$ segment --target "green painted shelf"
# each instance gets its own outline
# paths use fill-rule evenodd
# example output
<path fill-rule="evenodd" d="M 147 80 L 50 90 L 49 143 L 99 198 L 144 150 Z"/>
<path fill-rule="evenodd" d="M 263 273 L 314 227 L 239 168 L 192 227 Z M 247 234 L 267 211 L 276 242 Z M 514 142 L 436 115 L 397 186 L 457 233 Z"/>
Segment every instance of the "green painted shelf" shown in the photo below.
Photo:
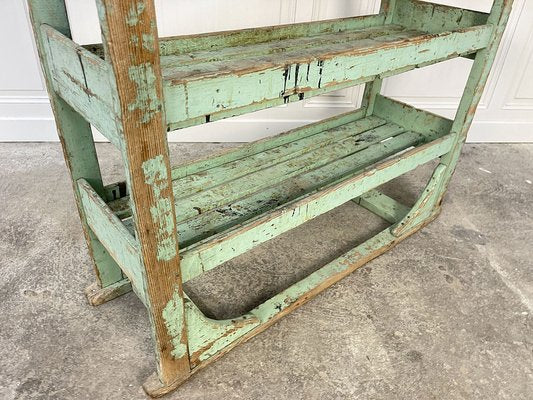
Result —
<path fill-rule="evenodd" d="M 165 38 L 158 38 L 154 0 L 96 0 L 104 43 L 82 46 L 73 42 L 64 0 L 28 0 L 37 44 L 84 231 L 98 280 L 86 291 L 91 304 L 98 305 L 133 290 L 147 308 L 155 344 L 157 371 L 143 386 L 149 395 L 162 396 L 241 342 L 246 341 L 329 286 L 425 226 L 437 216 L 486 83 L 512 7 L 512 0 L 494 0 L 490 14 L 416 0 L 384 0 L 375 15 L 261 28 Z M 210 320 L 183 291 L 183 284 L 265 242 L 349 201 L 374 212 L 390 224 L 385 230 L 244 314 L 232 320 Z M 167 132 L 302 100 L 358 84 L 366 84 L 362 104 L 359 109 L 206 158 L 170 167 Z M 381 95 L 382 79 L 458 57 L 474 60 L 455 119 L 449 120 Z M 379 186 L 435 159 L 437 166 L 415 204 L 405 205 L 379 191 Z M 98 129 L 120 152 L 126 173 L 126 181 L 104 185 L 90 125 Z"/>

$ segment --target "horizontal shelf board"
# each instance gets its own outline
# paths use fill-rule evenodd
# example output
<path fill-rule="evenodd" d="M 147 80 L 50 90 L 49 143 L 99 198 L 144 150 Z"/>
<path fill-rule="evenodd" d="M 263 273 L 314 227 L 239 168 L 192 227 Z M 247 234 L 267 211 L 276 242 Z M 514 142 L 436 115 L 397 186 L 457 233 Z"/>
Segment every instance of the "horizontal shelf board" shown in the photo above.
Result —
<path fill-rule="evenodd" d="M 233 228 L 208 238 L 190 247 L 183 250 L 181 263 L 184 282 L 202 274 L 266 241 L 275 237 L 343 204 L 348 201 L 415 168 L 448 152 L 453 144 L 454 136 L 450 134 L 419 145 L 388 158 L 371 164 L 337 180 L 328 185 L 316 189 L 287 204 L 283 204 Z"/>
<path fill-rule="evenodd" d="M 429 32 L 396 24 L 392 25 L 376 25 L 342 31 L 324 32 L 309 36 L 293 37 L 259 43 L 239 42 L 233 38 L 230 46 L 221 47 L 219 42 L 224 39 L 224 33 L 211 37 L 216 43 L 212 49 L 199 45 L 197 50 L 172 54 L 165 52 L 161 58 L 168 129 L 173 129 L 212 121 L 317 95 L 351 85 L 367 82 L 378 76 L 388 76 L 462 55 L 470 54 L 487 46 L 492 29 L 488 24 L 435 32 L 435 26 Z M 471 21 L 482 20 L 481 16 Z"/>
<path fill-rule="evenodd" d="M 194 247 L 198 244 L 237 228 L 306 196 L 313 195 L 337 182 L 352 178 L 391 157 L 402 157 L 403 152 L 421 146 L 442 137 L 448 133 L 447 125 L 441 123 L 439 118 L 420 111 L 411 110 L 396 102 L 390 101 L 389 109 L 394 111 L 394 121 L 388 120 L 383 115 L 364 117 L 361 111 L 352 112 L 235 149 L 213 157 L 173 168 L 173 182 L 180 247 Z M 127 196 L 109 203 L 111 208 L 123 217 L 129 212 Z M 414 123 L 402 127 L 392 121 L 402 122 L 400 112 L 417 114 L 406 119 Z M 414 121 L 420 121 L 423 114 L 428 128 L 421 134 L 423 124 L 416 125 Z M 126 222 L 131 228 L 131 220 Z"/>

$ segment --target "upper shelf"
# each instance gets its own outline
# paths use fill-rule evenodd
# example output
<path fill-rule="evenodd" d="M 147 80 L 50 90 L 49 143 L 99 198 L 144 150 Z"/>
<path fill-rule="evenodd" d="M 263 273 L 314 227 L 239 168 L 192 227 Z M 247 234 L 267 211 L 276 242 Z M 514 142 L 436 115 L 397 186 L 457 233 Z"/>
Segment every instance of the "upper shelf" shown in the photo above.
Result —
<path fill-rule="evenodd" d="M 214 50 L 201 50 L 184 54 L 161 56 L 167 121 L 171 129 L 197 124 L 310 97 L 318 94 L 369 81 L 379 76 L 388 76 L 476 51 L 487 46 L 491 31 L 489 27 L 481 26 L 432 34 L 423 31 L 408 29 L 399 25 L 385 25 L 351 31 L 339 32 L 264 43 L 240 45 Z"/>
<path fill-rule="evenodd" d="M 195 125 L 299 100 L 342 88 L 397 74 L 452 58 L 474 53 L 488 45 L 493 27 L 487 23 L 488 14 L 413 0 L 398 0 L 392 20 L 386 20 L 385 14 L 244 30 L 160 39 L 160 49 L 166 117 L 169 130 Z M 120 141 L 120 135 L 116 133 L 116 109 L 111 66 L 105 61 L 101 45 L 80 47 L 49 27 L 43 27 L 49 39 L 48 58 L 52 65 L 55 90 L 68 102 L 113 141 Z M 103 116 L 105 108 L 109 109 L 107 121 Z"/>

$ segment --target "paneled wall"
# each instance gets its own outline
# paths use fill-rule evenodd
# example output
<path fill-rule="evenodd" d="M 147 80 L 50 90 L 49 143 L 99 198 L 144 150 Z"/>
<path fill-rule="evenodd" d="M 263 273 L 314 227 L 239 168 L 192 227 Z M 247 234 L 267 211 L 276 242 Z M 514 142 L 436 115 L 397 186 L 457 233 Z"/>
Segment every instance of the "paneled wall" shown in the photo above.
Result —
<path fill-rule="evenodd" d="M 533 1 L 515 0 L 514 11 L 492 74 L 469 137 L 470 141 L 533 141 Z M 0 64 L 0 140 L 9 141 L 23 140 L 32 141 L 56 140 L 55 130 L 39 69 L 30 31 L 25 0 L 1 0 L 0 5 L 0 47 L 6 56 Z M 156 0 L 160 35 L 165 36 L 307 21 L 373 13 L 379 9 L 379 0 Z M 171 140 L 196 141 L 248 141 L 357 107 L 363 88 L 355 87 L 301 102 L 181 131 L 171 134 Z M 471 64 L 470 60 L 458 59 L 401 75 L 387 80 L 383 86 L 386 94 L 436 113 L 453 117 Z M 98 42 L 100 37 L 94 0 L 67 0 L 74 39 L 81 43 Z M 436 2 L 487 11 L 491 6 L 492 0 L 441 0 Z"/>

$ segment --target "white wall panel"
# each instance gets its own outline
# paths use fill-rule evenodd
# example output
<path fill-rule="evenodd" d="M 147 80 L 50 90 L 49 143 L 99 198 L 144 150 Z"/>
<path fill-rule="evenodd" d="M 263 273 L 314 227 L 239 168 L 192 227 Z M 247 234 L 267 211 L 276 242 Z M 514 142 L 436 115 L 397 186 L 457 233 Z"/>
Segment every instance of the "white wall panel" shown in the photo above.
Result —
<path fill-rule="evenodd" d="M 507 31 L 473 126 L 469 139 L 477 141 L 533 141 L 533 22 L 533 0 L 515 0 L 515 5 Z M 380 0 L 155 0 L 157 11 L 160 36 L 166 36 L 289 23 L 375 13 L 379 8 Z M 0 63 L 0 140 L 56 140 L 53 122 L 39 70 L 37 58 L 30 31 L 25 0 L 1 0 L 0 5 L 0 45 L 4 53 L 11 55 Z M 363 88 L 358 87 L 339 91 L 301 102 L 181 131 L 171 134 L 171 140 L 197 141 L 252 140 L 348 110 L 359 104 Z M 472 61 L 457 59 L 385 80 L 384 91 L 387 95 L 446 116 L 454 116 Z M 94 0 L 66 0 L 74 39 L 82 44 L 100 42 L 100 32 Z M 439 3 L 485 11 L 490 9 L 492 0 L 438 0 Z"/>

